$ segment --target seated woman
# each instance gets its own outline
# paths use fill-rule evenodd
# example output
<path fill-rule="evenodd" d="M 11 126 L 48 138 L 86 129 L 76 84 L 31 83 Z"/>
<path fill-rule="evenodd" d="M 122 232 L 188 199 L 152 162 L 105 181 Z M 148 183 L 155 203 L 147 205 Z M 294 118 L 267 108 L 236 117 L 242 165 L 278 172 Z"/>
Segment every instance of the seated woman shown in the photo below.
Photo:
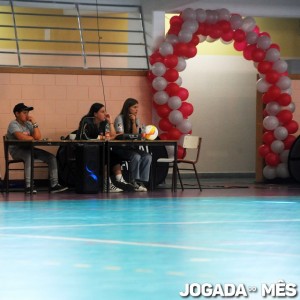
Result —
<path fill-rule="evenodd" d="M 123 159 L 130 161 L 130 176 L 132 179 L 132 184 L 135 188 L 136 191 L 148 191 L 144 184 L 149 181 L 150 170 L 151 166 L 152 158 L 151 154 L 139 149 L 131 147 L 133 148 L 125 148 L 116 149 L 115 152 Z M 115 129 L 117 134 L 139 134 L 139 120 L 137 116 L 138 112 L 138 101 L 132 98 L 128 98 L 124 103 L 122 109 L 120 113 L 117 117 L 114 122 Z"/>
<path fill-rule="evenodd" d="M 79 124 L 79 129 L 77 130 L 77 134 L 76 139 L 80 139 L 84 140 L 91 139 L 97 139 L 99 135 L 104 137 L 105 134 L 110 136 L 110 138 L 115 138 L 116 134 L 110 115 L 106 111 L 104 105 L 99 103 L 92 104 L 88 113 L 84 116 L 82 118 Z M 127 183 L 123 178 L 120 164 L 121 160 L 112 150 L 110 153 L 110 173 L 116 176 L 111 180 L 113 181 L 109 180 L 110 184 L 109 188 L 111 192 L 120 192 L 124 190 L 129 191 L 134 191 L 133 186 Z"/>

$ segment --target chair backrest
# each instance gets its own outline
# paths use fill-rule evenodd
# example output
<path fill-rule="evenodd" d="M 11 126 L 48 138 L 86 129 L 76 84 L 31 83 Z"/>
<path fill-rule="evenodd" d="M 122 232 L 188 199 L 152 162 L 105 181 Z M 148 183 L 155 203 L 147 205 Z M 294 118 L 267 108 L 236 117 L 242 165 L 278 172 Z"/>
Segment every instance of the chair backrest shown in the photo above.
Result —
<path fill-rule="evenodd" d="M 3 137 L 4 154 L 5 161 L 8 161 L 9 159 L 8 146 L 6 142 L 7 138 L 5 134 Z"/>
<path fill-rule="evenodd" d="M 202 138 L 198 136 L 186 135 L 184 138 L 183 144 L 183 148 L 186 149 L 197 149 L 196 154 L 196 156 L 194 160 L 193 159 L 194 163 L 197 163 L 199 158 L 201 145 L 202 139 Z"/>

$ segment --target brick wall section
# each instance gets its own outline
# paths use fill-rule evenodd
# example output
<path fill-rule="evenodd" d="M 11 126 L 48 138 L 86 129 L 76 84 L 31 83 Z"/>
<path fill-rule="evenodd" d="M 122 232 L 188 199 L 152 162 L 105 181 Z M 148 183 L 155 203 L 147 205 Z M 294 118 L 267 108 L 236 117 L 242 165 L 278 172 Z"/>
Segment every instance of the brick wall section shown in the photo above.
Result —
<path fill-rule="evenodd" d="M 72 75 L 50 74 L 28 74 L 0 73 L 1 106 L 0 113 L 0 131 L 1 135 L 0 148 L 0 171 L 3 178 L 4 174 L 4 156 L 3 151 L 2 136 L 6 133 L 8 124 L 14 117 L 12 111 L 15 104 L 21 102 L 34 106 L 34 111 L 31 112 L 35 117 L 41 129 L 43 137 L 56 139 L 66 135 L 77 128 L 81 117 L 88 112 L 91 105 L 95 102 L 105 103 L 108 111 L 114 118 L 120 111 L 125 99 L 129 97 L 136 98 L 139 102 L 139 115 L 142 122 L 146 124 L 152 124 L 152 100 L 151 87 L 146 77 L 142 76 L 102 76 L 102 78 L 98 75 Z M 49 147 L 48 149 L 55 154 L 56 150 Z"/>

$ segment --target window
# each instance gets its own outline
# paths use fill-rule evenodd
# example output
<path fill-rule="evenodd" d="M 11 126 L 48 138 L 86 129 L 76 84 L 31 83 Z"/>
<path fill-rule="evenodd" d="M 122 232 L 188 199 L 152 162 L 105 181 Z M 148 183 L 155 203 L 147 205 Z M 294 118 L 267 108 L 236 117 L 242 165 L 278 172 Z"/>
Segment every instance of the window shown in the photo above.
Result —
<path fill-rule="evenodd" d="M 9 0 L 0 2 L 0 66 L 12 67 L 49 68 L 113 69 L 140 70 L 148 69 L 147 52 L 141 8 L 137 6 L 102 5 L 94 2 L 87 3 L 40 1 L 28 1 L 22 0 L 16 1 Z"/>

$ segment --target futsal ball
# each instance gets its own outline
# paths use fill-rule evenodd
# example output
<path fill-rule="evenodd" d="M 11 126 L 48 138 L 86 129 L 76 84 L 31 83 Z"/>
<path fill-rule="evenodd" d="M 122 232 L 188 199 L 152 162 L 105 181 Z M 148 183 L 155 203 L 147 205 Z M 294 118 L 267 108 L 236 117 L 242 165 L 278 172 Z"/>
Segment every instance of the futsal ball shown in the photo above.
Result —
<path fill-rule="evenodd" d="M 155 140 L 157 138 L 158 134 L 158 129 L 153 125 L 147 125 L 145 129 L 145 139 L 150 140 Z"/>

